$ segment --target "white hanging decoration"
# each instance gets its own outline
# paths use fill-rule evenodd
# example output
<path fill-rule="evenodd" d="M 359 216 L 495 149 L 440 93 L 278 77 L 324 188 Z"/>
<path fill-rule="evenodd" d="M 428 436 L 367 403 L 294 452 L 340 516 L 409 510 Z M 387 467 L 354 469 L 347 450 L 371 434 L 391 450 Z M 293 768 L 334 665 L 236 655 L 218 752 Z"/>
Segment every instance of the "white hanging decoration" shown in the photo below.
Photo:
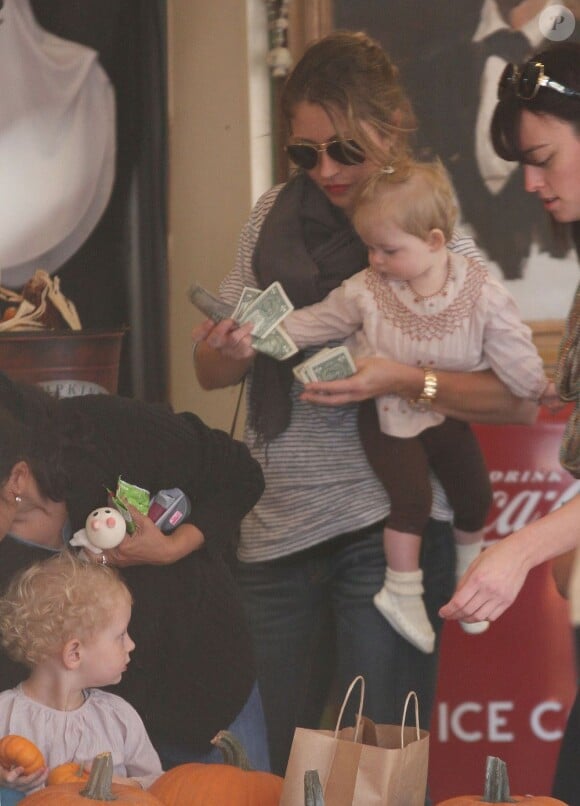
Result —
<path fill-rule="evenodd" d="M 116 174 L 116 110 L 114 90 L 95 50 L 79 43 L 58 37 L 41 27 L 34 15 L 30 0 L 0 0 L 0 74 L 2 78 L 2 101 L 0 105 L 0 283 L 10 288 L 21 288 L 40 267 L 51 275 L 77 252 L 100 221 L 110 199 Z"/>
<path fill-rule="evenodd" d="M 288 19 L 290 0 L 266 0 L 268 15 L 268 23 L 270 43 L 270 47 L 267 59 L 267 63 L 274 78 L 286 77 L 292 66 L 292 57 L 288 48 Z"/>

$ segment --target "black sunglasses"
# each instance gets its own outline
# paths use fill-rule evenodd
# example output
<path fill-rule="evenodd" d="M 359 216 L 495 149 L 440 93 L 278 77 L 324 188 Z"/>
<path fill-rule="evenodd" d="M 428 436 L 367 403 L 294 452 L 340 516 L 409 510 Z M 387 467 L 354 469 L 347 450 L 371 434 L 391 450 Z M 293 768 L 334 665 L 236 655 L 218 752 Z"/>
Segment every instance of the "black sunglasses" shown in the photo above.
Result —
<path fill-rule="evenodd" d="M 289 158 L 299 167 L 306 170 L 311 170 L 317 165 L 319 154 L 325 152 L 335 161 L 343 165 L 355 165 L 364 162 L 366 156 L 364 150 L 352 139 L 335 139 L 328 142 L 319 144 L 303 143 L 288 144 L 285 148 Z"/>
<path fill-rule="evenodd" d="M 523 100 L 531 100 L 536 96 L 540 87 L 551 89 L 566 96 L 580 98 L 580 91 L 567 87 L 546 75 L 544 66 L 541 62 L 530 61 L 521 66 L 508 64 L 504 70 L 498 85 L 498 99 L 503 100 L 513 94 Z"/>

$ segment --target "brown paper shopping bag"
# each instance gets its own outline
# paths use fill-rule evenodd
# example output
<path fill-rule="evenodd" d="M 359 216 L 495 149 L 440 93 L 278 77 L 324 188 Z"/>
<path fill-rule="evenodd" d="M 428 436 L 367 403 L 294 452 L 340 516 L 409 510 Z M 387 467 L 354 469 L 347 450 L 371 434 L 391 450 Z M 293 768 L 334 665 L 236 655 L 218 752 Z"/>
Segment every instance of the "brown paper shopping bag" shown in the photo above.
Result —
<path fill-rule="evenodd" d="M 364 680 L 360 675 L 352 683 L 347 692 L 339 714 L 335 731 L 296 728 L 283 786 L 280 806 L 304 806 L 304 773 L 309 770 L 317 770 L 323 790 L 325 806 L 420 806 L 424 806 L 427 782 L 429 742 L 429 733 L 419 728 L 417 694 L 409 692 L 405 704 L 401 725 L 378 725 L 363 716 L 364 696 Z M 345 708 L 355 686 L 360 683 L 360 699 L 355 727 L 341 727 Z M 416 727 L 405 727 L 408 705 L 414 698 Z"/>

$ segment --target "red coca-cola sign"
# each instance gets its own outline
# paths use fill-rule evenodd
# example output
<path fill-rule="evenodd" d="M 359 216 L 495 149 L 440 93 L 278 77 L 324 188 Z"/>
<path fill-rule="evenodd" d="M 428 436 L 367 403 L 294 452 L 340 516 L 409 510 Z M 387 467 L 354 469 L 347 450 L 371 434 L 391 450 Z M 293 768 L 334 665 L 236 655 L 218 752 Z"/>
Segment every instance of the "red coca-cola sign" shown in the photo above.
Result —
<path fill-rule="evenodd" d="M 580 491 L 580 480 L 575 479 L 561 467 L 558 461 L 558 453 L 564 425 L 557 421 L 543 421 L 532 427 L 514 426 L 506 427 L 479 426 L 477 430 L 487 461 L 493 488 L 494 498 L 486 529 L 486 541 L 498 540 L 521 528 L 526 524 L 547 514 Z"/>
<path fill-rule="evenodd" d="M 561 737 L 576 690 L 572 636 L 566 603 L 557 592 L 547 563 L 531 572 L 515 604 L 481 636 L 466 635 L 455 622 L 444 625 L 439 682 L 431 730 L 430 763 L 430 787 L 434 802 L 462 793 L 481 794 L 486 755 L 498 756 L 508 763 L 512 793 L 549 794 Z M 559 466 L 558 453 L 564 426 L 562 419 L 550 418 L 531 426 L 479 426 L 476 430 L 487 460 L 495 496 L 486 527 L 486 542 L 496 541 L 549 512 L 580 491 L 580 483 Z"/>

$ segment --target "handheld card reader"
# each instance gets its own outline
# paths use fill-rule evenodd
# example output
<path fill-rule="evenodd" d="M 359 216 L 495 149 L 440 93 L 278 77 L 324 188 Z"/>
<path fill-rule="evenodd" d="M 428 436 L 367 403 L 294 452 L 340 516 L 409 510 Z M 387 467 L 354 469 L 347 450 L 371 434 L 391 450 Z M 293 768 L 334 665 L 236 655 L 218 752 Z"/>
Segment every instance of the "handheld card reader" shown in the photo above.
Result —
<path fill-rule="evenodd" d="M 148 516 L 161 531 L 168 534 L 184 521 L 191 511 L 191 505 L 189 499 L 181 489 L 177 488 L 173 488 L 159 491 L 152 499 L 148 511 Z"/>

